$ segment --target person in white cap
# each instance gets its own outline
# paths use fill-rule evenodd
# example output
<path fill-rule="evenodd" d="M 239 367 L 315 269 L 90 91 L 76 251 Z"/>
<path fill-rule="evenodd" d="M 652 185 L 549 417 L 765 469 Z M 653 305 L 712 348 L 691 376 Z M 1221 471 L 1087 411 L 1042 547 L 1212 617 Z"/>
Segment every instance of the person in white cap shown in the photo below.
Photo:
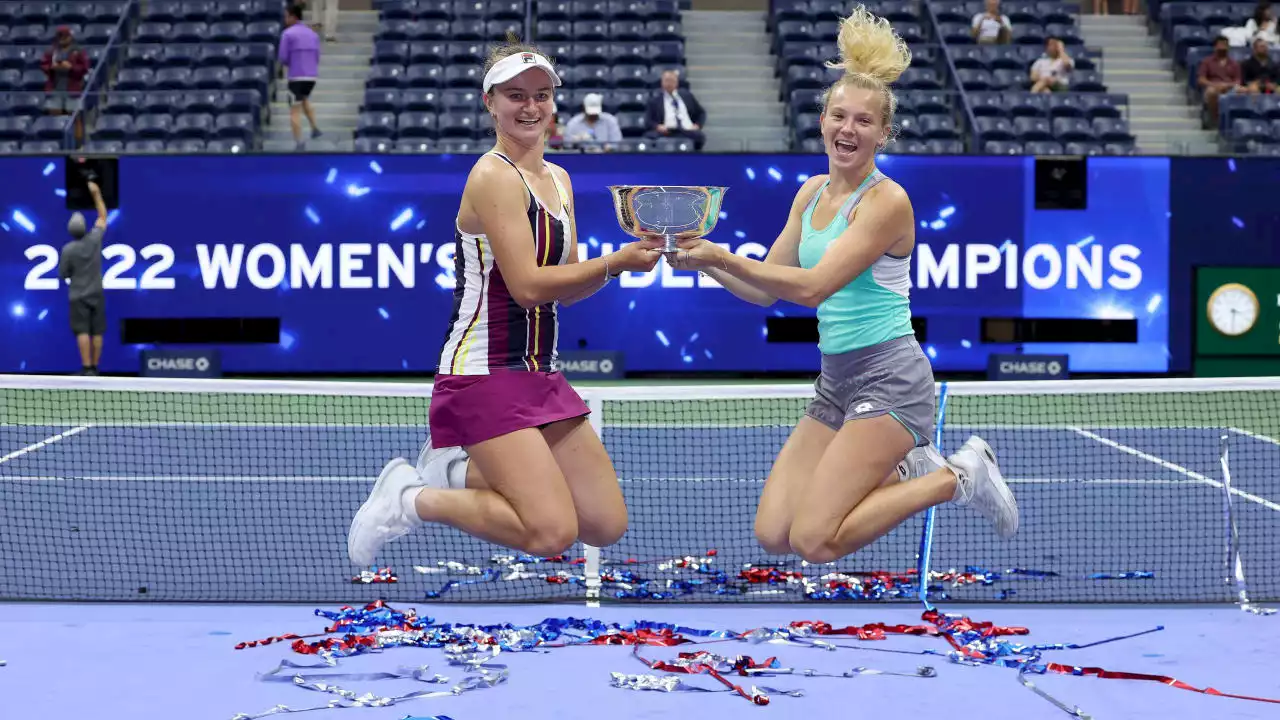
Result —
<path fill-rule="evenodd" d="M 609 113 L 603 112 L 603 97 L 598 93 L 589 93 L 583 99 L 583 113 L 577 114 L 567 123 L 564 136 L 567 141 L 590 150 L 611 151 L 614 145 L 622 141 L 622 134 L 616 117 Z"/>
<path fill-rule="evenodd" d="M 370 567 L 382 546 L 425 522 L 442 523 L 490 542 L 538 556 L 559 555 L 577 540 L 598 547 L 614 544 L 627 529 L 627 512 L 614 467 L 600 439 L 587 420 L 590 410 L 559 371 L 557 342 L 560 335 L 558 306 L 588 298 L 623 271 L 648 272 L 661 258 L 661 239 L 636 240 L 607 255 L 579 260 L 571 181 L 565 170 L 544 160 L 545 141 L 556 120 L 554 88 L 562 83 L 551 62 L 534 47 L 511 43 L 496 49 L 488 60 L 482 86 L 484 106 L 493 118 L 496 146 L 477 160 L 467 180 L 456 219 L 454 308 L 439 360 L 430 406 L 428 436 L 416 467 L 400 457 L 389 461 L 351 523 L 347 554 L 356 565 Z"/>

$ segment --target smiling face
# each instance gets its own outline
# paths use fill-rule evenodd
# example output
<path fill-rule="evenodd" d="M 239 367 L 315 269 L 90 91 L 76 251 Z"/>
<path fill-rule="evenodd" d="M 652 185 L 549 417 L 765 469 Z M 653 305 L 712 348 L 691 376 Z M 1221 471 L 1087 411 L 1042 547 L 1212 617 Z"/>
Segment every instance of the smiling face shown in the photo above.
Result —
<path fill-rule="evenodd" d="M 555 121 L 555 108 L 553 82 L 548 74 L 536 68 L 531 68 L 508 81 L 494 87 L 485 98 L 486 107 L 495 117 L 495 129 L 499 136 L 506 137 L 522 145 L 540 144 Z"/>
<path fill-rule="evenodd" d="M 885 94 L 883 90 L 868 88 L 843 83 L 832 89 L 822 116 L 821 125 L 822 136 L 832 168 L 859 168 L 873 160 L 875 154 L 888 139 L 890 132 L 889 124 L 885 116 Z"/>

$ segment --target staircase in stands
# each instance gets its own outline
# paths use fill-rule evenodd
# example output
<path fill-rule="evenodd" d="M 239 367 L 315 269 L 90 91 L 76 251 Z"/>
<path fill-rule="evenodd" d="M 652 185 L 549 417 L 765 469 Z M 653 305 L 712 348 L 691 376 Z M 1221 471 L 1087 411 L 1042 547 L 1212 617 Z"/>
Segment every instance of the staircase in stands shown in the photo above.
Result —
<path fill-rule="evenodd" d="M 1172 60 L 1161 56 L 1158 38 L 1148 33 L 1142 16 L 1104 15 L 1080 15 L 1081 33 L 1087 46 L 1100 48 L 1103 52 L 1102 70 L 1104 81 L 1110 92 L 1127 94 L 1129 98 L 1129 122 L 1141 154 L 1214 154 L 1218 152 L 1216 133 L 1201 128 L 1198 108 L 1188 105 L 1182 85 L 1176 80 Z"/>
<path fill-rule="evenodd" d="M 327 42 L 323 45 L 317 86 L 311 97 L 313 107 L 323 138 L 311 141 L 309 124 L 303 119 L 303 136 L 307 143 L 306 150 L 311 152 L 350 151 L 373 52 L 373 39 L 378 23 L 378 13 L 374 11 L 359 11 L 341 10 L 337 42 Z M 263 147 L 265 151 L 294 151 L 295 143 L 290 129 L 288 96 L 284 81 L 279 79 L 272 105 L 272 121 L 264 130 Z"/>
<path fill-rule="evenodd" d="M 788 131 L 766 25 L 766 11 L 704 10 L 683 10 L 682 17 L 685 39 L 686 65 L 692 92 L 707 112 L 705 152 L 785 152 L 788 148 Z"/>

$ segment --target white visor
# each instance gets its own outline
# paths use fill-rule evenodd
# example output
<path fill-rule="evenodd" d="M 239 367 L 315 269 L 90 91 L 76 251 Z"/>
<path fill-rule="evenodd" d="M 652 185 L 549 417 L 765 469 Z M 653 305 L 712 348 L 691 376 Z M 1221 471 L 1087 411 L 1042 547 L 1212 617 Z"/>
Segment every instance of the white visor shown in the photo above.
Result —
<path fill-rule="evenodd" d="M 507 82 L 526 70 L 533 68 L 542 69 L 551 79 L 555 87 L 561 86 L 561 80 L 551 63 L 542 54 L 527 52 L 521 52 L 507 57 L 497 62 L 484 77 L 482 86 L 483 92 L 488 93 L 495 85 Z"/>

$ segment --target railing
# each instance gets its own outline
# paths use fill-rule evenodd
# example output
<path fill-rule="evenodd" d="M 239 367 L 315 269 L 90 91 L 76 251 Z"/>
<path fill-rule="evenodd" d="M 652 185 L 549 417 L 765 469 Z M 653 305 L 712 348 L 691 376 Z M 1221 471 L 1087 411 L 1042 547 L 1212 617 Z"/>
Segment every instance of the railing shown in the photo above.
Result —
<path fill-rule="evenodd" d="M 976 117 L 974 113 L 968 96 L 959 80 L 958 70 L 954 63 L 950 47 L 943 39 L 933 3 L 929 2 L 922 2 L 921 6 L 927 13 L 929 32 L 937 41 L 942 50 L 949 76 L 949 84 L 954 87 L 959 96 L 965 129 L 963 134 L 966 147 L 970 153 L 979 153 L 982 148 L 976 147 L 978 143 L 976 134 L 977 130 Z"/>
<path fill-rule="evenodd" d="M 127 28 L 136 17 L 139 11 L 139 0 L 128 0 L 111 37 L 86 81 L 80 97 L 64 131 L 62 142 L 64 149 L 72 150 L 78 146 L 75 131 L 78 124 L 83 128 L 87 135 L 88 130 L 85 121 L 88 111 L 96 107 L 97 94 L 107 83 L 120 48 L 123 44 L 121 40 Z"/>

